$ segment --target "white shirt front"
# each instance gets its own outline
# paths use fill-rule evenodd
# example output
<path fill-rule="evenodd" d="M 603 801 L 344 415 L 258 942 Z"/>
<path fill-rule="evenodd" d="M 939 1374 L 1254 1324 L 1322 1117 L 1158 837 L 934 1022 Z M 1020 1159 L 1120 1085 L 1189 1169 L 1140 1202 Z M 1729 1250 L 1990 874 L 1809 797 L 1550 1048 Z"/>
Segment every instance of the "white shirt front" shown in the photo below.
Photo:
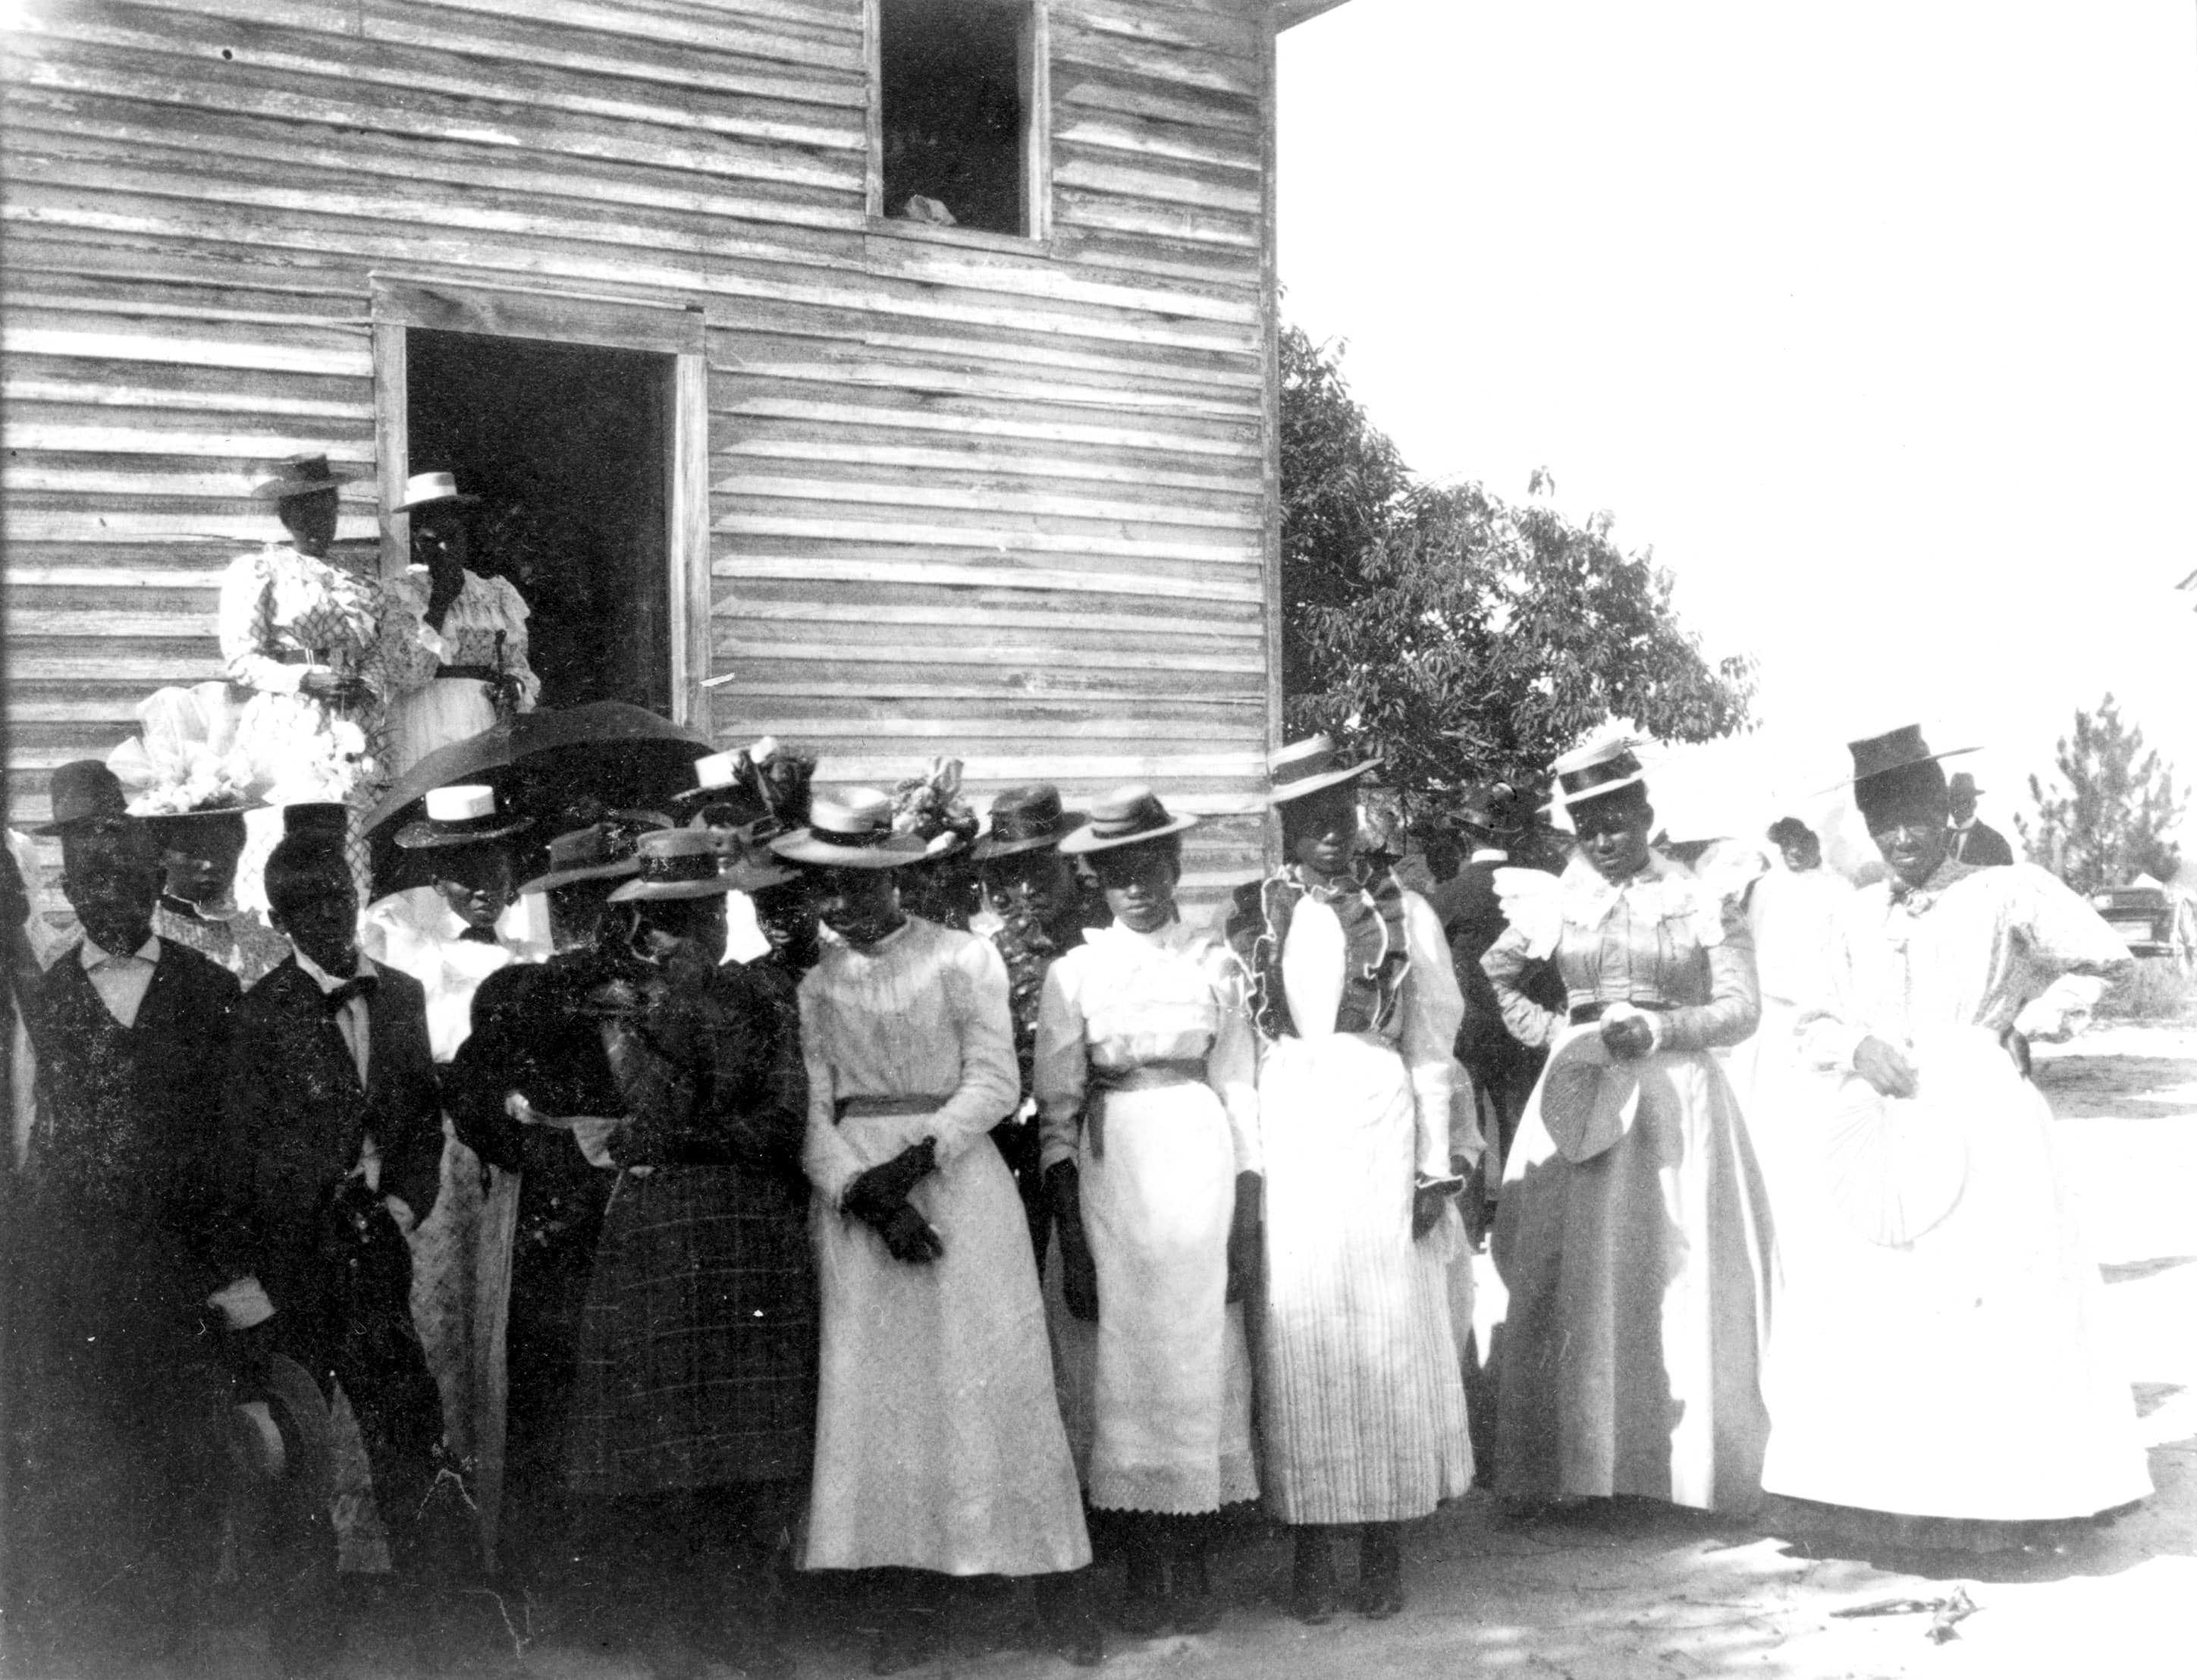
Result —
<path fill-rule="evenodd" d="M 365 998 L 355 995 L 347 1000 L 334 1019 L 351 1052 L 362 1087 L 367 1084 L 370 1063 L 369 1009 Z M 331 976 L 300 949 L 293 947 L 299 969 L 315 981 L 324 994 L 335 991 L 347 977 Z M 362 955 L 357 960 L 357 976 L 373 976 L 378 973 L 372 961 Z"/>
<path fill-rule="evenodd" d="M 101 1001 L 116 1021 L 125 1028 L 132 1028 L 154 976 L 160 949 L 158 937 L 150 937 L 133 953 L 111 953 L 85 937 L 79 947 L 78 957 Z"/>

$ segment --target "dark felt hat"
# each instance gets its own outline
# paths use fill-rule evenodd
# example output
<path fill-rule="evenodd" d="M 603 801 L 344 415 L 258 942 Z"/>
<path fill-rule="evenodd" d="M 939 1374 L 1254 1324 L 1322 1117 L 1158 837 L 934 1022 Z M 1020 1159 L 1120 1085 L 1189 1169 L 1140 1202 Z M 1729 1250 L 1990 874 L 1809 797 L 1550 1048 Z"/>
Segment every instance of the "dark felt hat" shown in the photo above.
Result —
<path fill-rule="evenodd" d="M 761 851 L 740 846 L 728 852 L 723 838 L 707 831 L 689 828 L 662 831 L 641 836 L 635 855 L 636 875 L 611 893 L 611 901 L 617 903 L 703 898 L 739 891 L 750 892 L 795 879 L 796 873 Z"/>
<path fill-rule="evenodd" d="M 51 820 L 33 831 L 42 836 L 55 836 L 93 822 L 129 819 L 127 798 L 119 779 L 104 762 L 95 758 L 67 762 L 55 769 L 49 782 Z"/>
<path fill-rule="evenodd" d="M 979 864 L 1046 846 L 1056 846 L 1087 820 L 1087 813 L 1064 809 L 1059 789 L 1049 783 L 1012 787 L 997 795 L 991 804 L 986 830 L 972 846 L 971 860 Z"/>
<path fill-rule="evenodd" d="M 1079 855 L 1145 843 L 1183 832 L 1197 825 L 1195 816 L 1173 816 L 1150 787 L 1139 785 L 1123 787 L 1093 802 L 1088 822 L 1060 842 L 1060 850 L 1065 855 Z"/>
<path fill-rule="evenodd" d="M 1919 725 L 1907 725 L 1886 733 L 1849 742 L 1855 774 L 1846 785 L 1854 788 L 1858 799 L 1869 784 L 1889 785 L 1887 780 L 1945 759 L 1976 751 L 1980 748 L 1970 747 L 1933 752 L 1927 744 Z"/>
<path fill-rule="evenodd" d="M 293 455 L 271 472 L 261 476 L 254 484 L 250 493 L 254 499 L 280 501 L 297 497 L 337 490 L 341 484 L 356 481 L 361 474 L 333 471 L 324 451 Z"/>
<path fill-rule="evenodd" d="M 635 844 L 619 830 L 606 823 L 600 823 L 550 838 L 548 846 L 548 871 L 524 883 L 518 890 L 521 895 L 542 892 L 583 881 L 632 876 L 639 872 Z"/>
<path fill-rule="evenodd" d="M 272 1489 L 297 1510 L 324 1512 L 333 1492 L 335 1453 L 332 1418 L 316 1381 L 299 1364 L 277 1353 L 258 1365 L 252 1380 L 239 1388 L 237 1402 L 229 1414 L 228 1448 L 233 1468 L 247 1485 Z"/>
<path fill-rule="evenodd" d="M 1478 830 L 1494 835 L 1514 835 L 1522 829 L 1522 797 L 1513 785 L 1504 781 L 1492 780 L 1469 784 L 1460 791 L 1455 810 L 1457 820 Z"/>
<path fill-rule="evenodd" d="M 281 807 L 285 837 L 309 833 L 323 835 L 339 841 L 346 835 L 351 812 L 348 806 L 337 802 L 299 802 Z"/>

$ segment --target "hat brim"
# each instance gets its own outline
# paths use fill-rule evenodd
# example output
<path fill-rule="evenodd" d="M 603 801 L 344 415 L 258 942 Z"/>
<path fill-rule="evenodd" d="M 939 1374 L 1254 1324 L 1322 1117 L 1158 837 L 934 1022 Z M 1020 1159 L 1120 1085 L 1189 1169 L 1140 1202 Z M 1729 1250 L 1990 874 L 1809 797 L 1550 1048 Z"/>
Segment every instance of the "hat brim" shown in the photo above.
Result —
<path fill-rule="evenodd" d="M 523 818 L 491 828 L 454 832 L 446 826 L 428 819 L 409 824 L 398 831 L 395 843 L 399 849 L 409 851 L 447 849 L 499 841 L 518 834 L 529 826 Z"/>
<path fill-rule="evenodd" d="M 610 903 L 644 902 L 720 897 L 744 889 L 729 873 L 708 880 L 664 882 L 629 881 L 609 895 Z"/>
<path fill-rule="evenodd" d="M 1646 788 L 1647 773 L 1643 768 L 1624 777 L 1601 783 L 1575 793 L 1568 794 L 1559 791 L 1539 808 L 1545 813 L 1570 810 L 1631 787 Z"/>
<path fill-rule="evenodd" d="M 1185 832 L 1197 826 L 1199 819 L 1193 815 L 1185 814 L 1174 817 L 1164 825 L 1117 837 L 1100 836 L 1088 822 L 1060 841 L 1058 849 L 1064 855 L 1084 855 L 1138 845 Z"/>
<path fill-rule="evenodd" d="M 1873 780 L 1922 765 L 1983 750 L 1980 746 L 1968 746 L 1931 753 L 1873 769 L 1865 775 L 1851 777 L 1835 782 L 1819 791 L 1817 797 L 1857 787 L 1864 781 Z"/>
<path fill-rule="evenodd" d="M 1327 772 L 1272 788 L 1269 794 L 1269 804 L 1277 808 L 1359 779 L 1382 766 L 1383 759 L 1375 757 L 1346 768 Z"/>
<path fill-rule="evenodd" d="M 328 1406 L 315 1380 L 303 1367 L 284 1354 L 270 1354 L 255 1387 L 285 1413 L 289 1427 L 284 1433 L 286 1447 L 294 1440 L 299 1449 L 282 1480 L 300 1509 L 324 1509 L 333 1494 L 334 1451 L 333 1428 Z"/>
<path fill-rule="evenodd" d="M 896 869 L 926 861 L 933 856 L 923 843 L 911 835 L 896 834 L 870 844 L 840 845 L 819 838 L 813 829 L 803 827 L 769 842 L 771 851 L 778 856 L 807 866 L 879 870 Z"/>
<path fill-rule="evenodd" d="M 250 812 L 267 808 L 264 802 L 255 800 L 244 804 L 202 808 L 177 812 L 131 812 L 132 815 L 148 824 L 189 823 L 206 819 L 230 817 L 241 818 Z"/>
<path fill-rule="evenodd" d="M 253 486 L 249 492 L 250 499 L 276 501 L 337 490 L 342 485 L 362 481 L 364 475 L 357 473 L 332 473 L 324 480 L 272 479 Z"/>
<path fill-rule="evenodd" d="M 584 881 L 631 876 L 638 872 L 638 860 L 629 858 L 601 864 L 561 871 L 552 871 L 521 884 L 517 889 L 519 895 L 546 891 Z"/>
<path fill-rule="evenodd" d="M 1060 823 L 1052 832 L 1010 840 L 997 840 L 988 832 L 979 837 L 971 847 L 971 861 L 980 864 L 1046 847 L 1058 848 L 1068 836 L 1088 822 L 1087 812 L 1063 810 Z"/>
<path fill-rule="evenodd" d="M 402 501 L 397 505 L 395 512 L 405 513 L 414 513 L 427 507 L 442 506 L 470 507 L 478 505 L 483 500 L 478 494 L 457 492 L 449 494 Z"/>
<path fill-rule="evenodd" d="M 664 802 L 670 808 L 681 810 L 711 803 L 739 803 L 756 807 L 756 820 L 769 814 L 768 808 L 752 791 L 737 782 L 710 786 L 682 789 L 668 797 Z"/>
<path fill-rule="evenodd" d="M 61 837 L 72 831 L 97 822 L 119 820 L 141 823 L 148 820 L 133 816 L 126 812 L 101 811 L 52 821 L 32 828 L 29 832 L 35 837 Z"/>

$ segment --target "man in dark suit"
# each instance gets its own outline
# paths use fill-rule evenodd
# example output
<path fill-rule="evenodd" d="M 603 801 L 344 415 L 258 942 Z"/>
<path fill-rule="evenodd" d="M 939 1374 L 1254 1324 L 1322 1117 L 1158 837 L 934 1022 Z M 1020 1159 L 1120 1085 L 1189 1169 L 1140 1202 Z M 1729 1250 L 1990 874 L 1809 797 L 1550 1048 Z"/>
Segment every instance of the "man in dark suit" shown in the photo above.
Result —
<path fill-rule="evenodd" d="M 1948 855 L 1953 860 L 1977 866 L 2010 866 L 2015 859 L 2006 837 L 1976 817 L 1977 797 L 1980 791 L 1972 774 L 1962 771 L 1950 777 L 1948 795 L 1952 838 Z"/>
<path fill-rule="evenodd" d="M 82 925 L 83 941 L 41 974 L 12 965 L 37 1059 L 35 1119 L 6 1221 L 10 1316 L 7 1408 L 10 1573 L 9 1619 L 26 1653 L 50 1639 L 123 1663 L 130 1642 L 152 1642 L 136 1659 L 179 1655 L 218 1559 L 219 1489 L 208 1451 L 228 1391 L 200 1305 L 217 1277 L 206 1243 L 223 1057 L 239 995 L 235 977 L 194 951 L 154 936 L 150 924 L 160 883 L 158 856 L 105 765 L 81 760 L 55 773 L 51 833 L 61 840 L 64 892 Z M 11 862 L 2 919 L 14 941 L 30 910 Z"/>
<path fill-rule="evenodd" d="M 275 848 L 264 869 L 271 923 L 292 941 L 293 953 L 244 995 L 232 1040 L 224 1093 L 221 1179 L 228 1283 L 212 1297 L 243 1347 L 286 1353 L 314 1374 L 326 1393 L 340 1383 L 357 1415 L 398 1578 L 418 1581 L 423 1573 L 421 1513 L 436 1476 L 442 1405 L 410 1315 L 408 1230 L 432 1209 L 442 1144 L 439 1095 L 420 983 L 362 958 L 357 947 L 357 894 L 338 837 L 310 831 L 294 832 Z M 334 1538 L 323 1522 L 305 1545 L 313 1557 L 298 1583 L 294 1624 L 305 1641 L 330 1641 Z"/>

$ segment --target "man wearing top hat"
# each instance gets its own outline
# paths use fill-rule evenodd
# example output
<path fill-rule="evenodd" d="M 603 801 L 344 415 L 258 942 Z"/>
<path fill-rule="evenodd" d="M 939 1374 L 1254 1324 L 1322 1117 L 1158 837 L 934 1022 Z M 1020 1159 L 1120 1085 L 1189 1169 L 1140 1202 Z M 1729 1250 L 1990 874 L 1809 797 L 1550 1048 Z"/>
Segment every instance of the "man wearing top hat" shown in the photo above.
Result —
<path fill-rule="evenodd" d="M 419 1581 L 427 1567 L 423 1510 L 436 1475 L 442 1407 L 412 1319 L 407 1230 L 432 1212 L 442 1147 L 441 1104 L 420 985 L 402 972 L 379 967 L 357 948 L 357 898 L 339 837 L 308 807 L 285 811 L 290 831 L 269 858 L 265 879 L 274 925 L 292 941 L 292 954 L 244 995 L 228 1060 L 219 1185 L 224 1284 L 211 1299 L 244 1345 L 286 1353 L 310 1370 L 327 1393 L 340 1383 L 357 1414 L 395 1568 L 401 1578 Z M 301 1578 L 299 1626 L 326 1628 L 335 1567 L 333 1534 L 316 1533 L 314 1567 Z"/>
<path fill-rule="evenodd" d="M 202 956 L 152 932 L 159 862 L 115 776 L 97 761 L 77 761 L 54 773 L 51 822 L 38 831 L 61 839 L 63 891 L 82 925 L 82 940 L 20 992 L 38 1057 L 35 1117 L 7 1234 L 10 1338 L 7 1364 L 7 1463 L 11 1573 L 8 1617 L 31 1650 L 63 1638 L 119 1660 L 133 1634 L 172 1648 L 186 1633 L 217 1560 L 218 1504 L 203 1434 L 223 1385 L 210 1370 L 203 1300 L 220 1278 L 209 1244 L 223 1069 L 240 994 L 235 978 Z"/>
<path fill-rule="evenodd" d="M 1081 945 L 1087 930 L 1107 921 L 1103 901 L 1095 902 L 1072 865 L 1059 853 L 1059 842 L 1085 822 L 1085 813 L 1064 809 L 1058 789 L 1048 783 L 1006 789 L 995 797 L 971 854 L 988 905 L 1000 923 L 991 936 L 1007 968 L 1022 1102 L 993 1133 L 1023 1198 L 1038 1265 L 1043 1267 L 1052 1219 L 1040 1163 L 1032 1072 L 1037 1017 L 1046 975 L 1058 956 Z"/>
<path fill-rule="evenodd" d="M 1952 835 L 1950 854 L 1954 860 L 1980 866 L 2009 866 L 2015 861 L 2012 849 L 2003 834 L 1980 820 L 1975 814 L 1980 790 L 1971 772 L 1955 772 L 1948 784 L 1949 820 Z"/>
<path fill-rule="evenodd" d="M 480 497 L 459 490 L 454 473 L 443 471 L 413 474 L 395 511 L 409 518 L 413 564 L 387 590 L 385 652 L 391 695 L 388 715 L 390 773 L 400 777 L 428 752 L 490 727 L 499 718 L 533 710 L 542 686 L 527 658 L 529 606 L 508 578 L 484 576 L 467 568 L 472 518 Z"/>
<path fill-rule="evenodd" d="M 921 838 L 896 831 L 892 802 L 883 792 L 861 790 L 812 801 L 809 826 L 771 843 L 776 854 L 814 871 L 826 948 L 800 986 L 801 1041 L 809 1074 L 805 1167 L 814 1190 L 810 1222 L 820 1271 L 822 1341 L 816 1451 L 803 1568 L 871 1571 L 881 1622 L 872 1670 L 888 1673 L 924 1660 L 934 1645 L 939 1575 L 994 1574 L 1038 1578 L 1041 1609 L 1075 1661 L 1099 1661 L 1104 1640 L 1082 1596 L 1090 1550 L 1073 1462 L 1055 1398 L 1045 1317 L 1022 1207 L 989 1133 L 1018 1097 L 1006 968 L 989 942 L 903 912 L 894 874 L 926 855 Z"/>

